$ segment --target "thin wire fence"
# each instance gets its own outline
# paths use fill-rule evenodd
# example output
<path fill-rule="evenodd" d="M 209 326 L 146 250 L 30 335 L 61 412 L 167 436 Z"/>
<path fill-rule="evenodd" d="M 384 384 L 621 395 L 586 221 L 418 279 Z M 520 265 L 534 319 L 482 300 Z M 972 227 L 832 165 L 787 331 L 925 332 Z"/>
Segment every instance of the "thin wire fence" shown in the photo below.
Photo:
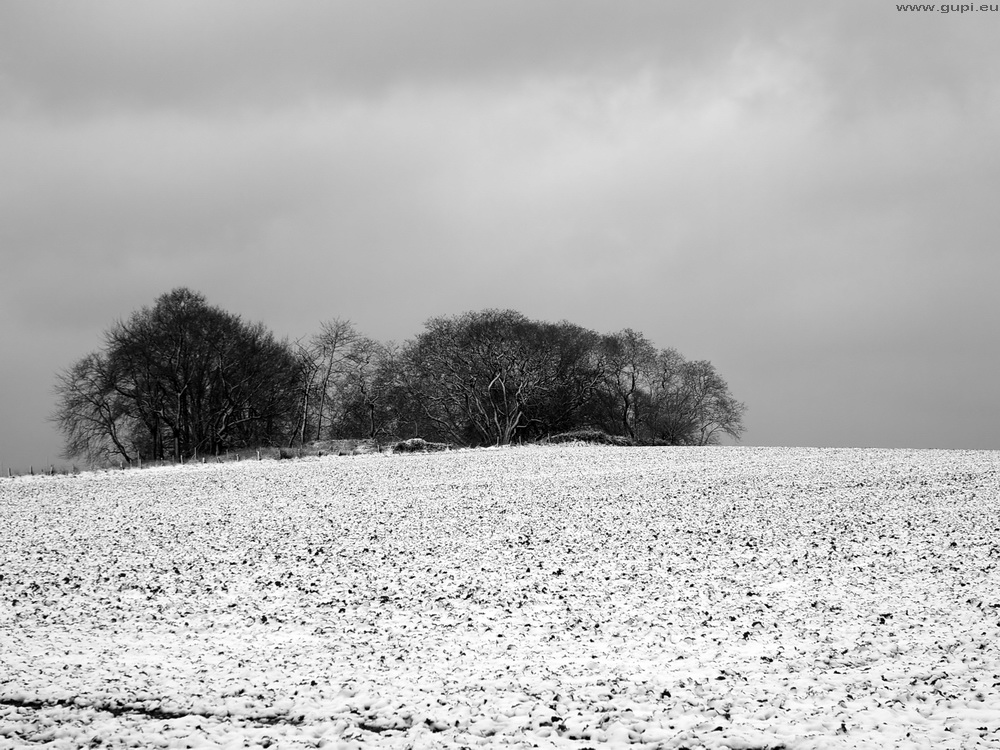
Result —
<path fill-rule="evenodd" d="M 194 464 L 216 464 L 246 461 L 281 460 L 311 457 L 359 455 L 369 453 L 379 453 L 392 449 L 398 438 L 376 440 L 368 439 L 323 441 L 303 446 L 283 447 L 272 446 L 234 450 L 208 456 L 194 456 L 189 458 L 152 460 L 139 458 L 130 462 L 121 460 L 101 465 L 57 465 L 50 463 L 30 466 L 25 470 L 0 464 L 0 479 L 12 479 L 37 476 L 70 476 L 89 471 L 123 471 L 157 467 L 189 465 Z"/>

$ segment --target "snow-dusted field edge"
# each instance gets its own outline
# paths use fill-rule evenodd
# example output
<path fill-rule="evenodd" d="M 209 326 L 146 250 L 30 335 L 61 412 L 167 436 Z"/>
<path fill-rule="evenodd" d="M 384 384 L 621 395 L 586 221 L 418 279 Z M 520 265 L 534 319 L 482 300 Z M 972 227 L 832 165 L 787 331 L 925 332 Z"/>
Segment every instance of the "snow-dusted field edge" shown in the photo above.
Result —
<path fill-rule="evenodd" d="M 594 747 L 607 743 L 661 748 L 1000 747 L 1000 456 L 994 452 L 719 448 L 697 449 L 614 449 L 574 446 L 399 456 L 374 455 L 16 479 L 0 482 L 0 747 L 356 747 Z"/>

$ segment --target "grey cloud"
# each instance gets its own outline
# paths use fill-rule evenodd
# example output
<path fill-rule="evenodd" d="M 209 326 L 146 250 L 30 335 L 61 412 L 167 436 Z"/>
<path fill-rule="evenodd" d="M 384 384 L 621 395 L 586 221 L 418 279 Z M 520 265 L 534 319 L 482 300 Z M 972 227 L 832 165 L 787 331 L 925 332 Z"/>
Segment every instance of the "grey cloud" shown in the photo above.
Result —
<path fill-rule="evenodd" d="M 53 113 L 91 112 L 106 109 L 261 109 L 309 98 L 377 96 L 400 86 L 456 85 L 489 86 L 548 76 L 617 76 L 643 68 L 661 71 L 667 80 L 682 80 L 705 69 L 729 64 L 741 46 L 767 48 L 814 68 L 836 97 L 856 101 L 906 96 L 909 88 L 957 91 L 970 81 L 989 81 L 996 67 L 954 52 L 986 49 L 993 39 L 986 29 L 965 19 L 918 18 L 897 13 L 892 3 L 846 2 L 821 6 L 787 1 L 760 3 L 730 1 L 707 4 L 640 1 L 620 4 L 588 0 L 538 3 L 525 0 L 473 3 L 450 0 L 419 2 L 204 2 L 136 3 L 120 0 L 72 4 L 41 1 L 7 5 L 0 11 L 0 63 L 7 102 L 20 102 L 22 108 Z"/>

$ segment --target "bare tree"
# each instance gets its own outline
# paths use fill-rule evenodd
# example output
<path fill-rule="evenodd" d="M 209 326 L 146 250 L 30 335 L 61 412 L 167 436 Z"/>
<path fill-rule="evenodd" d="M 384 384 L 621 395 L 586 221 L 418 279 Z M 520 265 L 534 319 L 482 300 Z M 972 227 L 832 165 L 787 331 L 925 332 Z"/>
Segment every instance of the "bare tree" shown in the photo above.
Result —
<path fill-rule="evenodd" d="M 131 464 L 134 453 L 128 435 L 134 425 L 129 409 L 129 403 L 116 391 L 115 380 L 106 357 L 98 353 L 90 353 L 57 376 L 56 394 L 59 400 L 57 410 L 51 418 L 66 437 L 63 458 L 82 457 L 93 465 L 106 463 L 117 456 Z"/>
<path fill-rule="evenodd" d="M 101 454 L 109 444 L 127 461 L 135 454 L 159 459 L 171 454 L 175 459 L 232 447 L 281 441 L 291 429 L 298 375 L 297 364 L 287 344 L 275 340 L 262 324 L 244 324 L 238 317 L 206 304 L 204 297 L 182 287 L 160 297 L 152 308 L 144 308 L 114 325 L 106 334 L 106 353 L 86 357 L 61 376 L 56 394 L 61 398 L 55 417 L 67 439 L 67 452 L 72 455 Z"/>
<path fill-rule="evenodd" d="M 687 361 L 672 348 L 660 352 L 657 358 L 657 368 L 650 392 L 647 425 L 651 439 L 655 442 L 680 445 L 709 445 L 718 443 L 723 434 L 738 440 L 745 429 L 742 419 L 747 407 L 732 396 L 727 384 L 708 361 Z"/>
<path fill-rule="evenodd" d="M 320 439 L 328 405 L 336 402 L 337 392 L 343 380 L 351 370 L 351 354 L 360 337 L 350 320 L 334 319 L 321 324 L 320 333 L 315 336 L 313 342 L 314 350 L 318 352 L 322 375 L 318 383 L 319 393 L 319 402 L 317 412 L 316 439 Z"/>
<path fill-rule="evenodd" d="M 436 318 L 427 322 L 426 329 L 408 349 L 409 370 L 414 376 L 410 381 L 410 387 L 426 418 L 454 441 L 506 445 L 527 421 L 526 405 L 539 385 L 542 374 L 527 343 L 526 329 L 530 321 L 514 311 L 487 310 L 451 318 Z"/>
<path fill-rule="evenodd" d="M 316 393 L 316 380 L 321 368 L 319 358 L 311 346 L 304 344 L 300 341 L 295 342 L 295 354 L 300 374 L 300 389 L 298 403 L 297 426 L 297 437 L 301 445 L 307 442 L 307 431 L 311 432 L 310 418 L 314 410 L 313 398 Z"/>
<path fill-rule="evenodd" d="M 302 443 L 323 438 L 324 434 L 336 431 L 337 412 L 343 412 L 347 380 L 354 368 L 351 355 L 361 338 L 350 320 L 336 318 L 322 323 L 320 330 L 305 343 L 297 342 L 296 351 L 300 364 L 302 379 L 298 411 L 298 438 Z"/>
<path fill-rule="evenodd" d="M 656 364 L 656 351 L 652 344 L 640 333 L 628 328 L 620 332 L 604 337 L 603 347 L 606 378 L 605 386 L 612 399 L 612 409 L 620 422 L 622 433 L 633 440 L 637 440 L 638 406 L 642 390 L 647 388 Z"/>
<path fill-rule="evenodd" d="M 343 420 L 339 430 L 344 437 L 363 435 L 376 441 L 387 435 L 396 433 L 396 417 L 391 406 L 392 393 L 398 389 L 397 366 L 398 348 L 391 342 L 384 344 L 364 336 L 358 336 L 352 343 L 350 350 L 345 359 L 348 366 L 343 384 Z"/>
<path fill-rule="evenodd" d="M 532 321 L 512 310 L 490 310 L 428 320 L 425 332 L 404 348 L 401 369 L 411 400 L 420 407 L 424 423 L 443 438 L 462 443 L 507 444 L 519 438 L 543 435 L 555 426 L 570 429 L 599 389 L 601 378 L 596 354 L 597 334 L 568 323 L 552 324 Z"/>
<path fill-rule="evenodd" d="M 687 390 L 691 395 L 690 407 L 695 418 L 696 430 L 696 444 L 701 445 L 717 444 L 723 434 L 739 439 L 745 428 L 742 419 L 746 409 L 745 405 L 735 400 L 729 391 L 728 385 L 718 373 L 712 363 L 703 360 L 687 363 L 684 369 L 684 380 Z"/>

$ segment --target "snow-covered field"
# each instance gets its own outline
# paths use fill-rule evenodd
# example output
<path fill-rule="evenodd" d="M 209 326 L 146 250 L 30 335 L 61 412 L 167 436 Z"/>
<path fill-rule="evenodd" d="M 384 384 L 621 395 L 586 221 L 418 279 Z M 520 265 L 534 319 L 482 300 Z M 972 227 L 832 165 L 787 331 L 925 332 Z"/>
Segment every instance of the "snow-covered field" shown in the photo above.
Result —
<path fill-rule="evenodd" d="M 993 452 L 722 448 L 624 449 L 572 446 L 240 463 L 0 481 L 0 748 L 46 747 L 592 747 L 631 744 L 653 748 L 1000 747 L 1000 454 Z"/>

